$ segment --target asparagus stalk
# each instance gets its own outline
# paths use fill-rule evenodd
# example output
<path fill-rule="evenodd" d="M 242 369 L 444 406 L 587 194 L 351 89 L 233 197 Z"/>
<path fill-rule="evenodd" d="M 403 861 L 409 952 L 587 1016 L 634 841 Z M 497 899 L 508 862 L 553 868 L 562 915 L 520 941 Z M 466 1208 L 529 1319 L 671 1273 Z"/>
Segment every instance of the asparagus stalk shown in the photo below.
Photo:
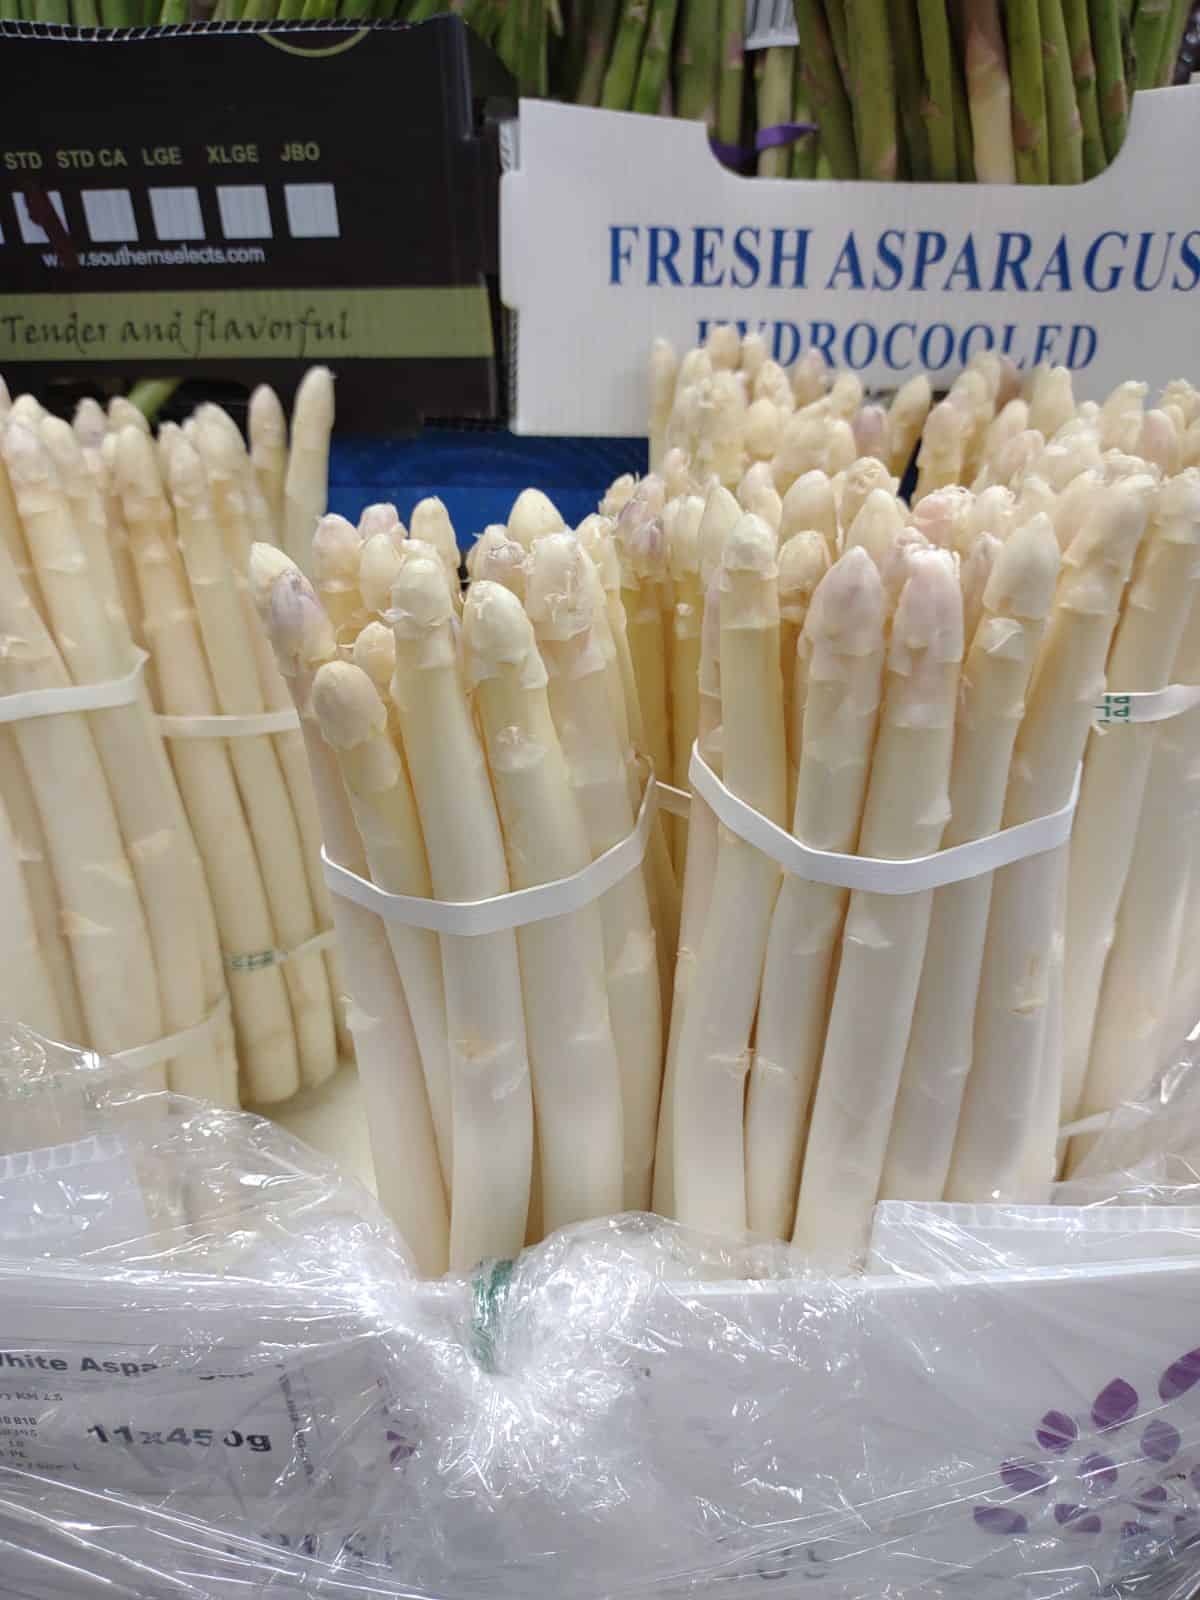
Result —
<path fill-rule="evenodd" d="M 849 895 L 845 890 L 790 876 L 784 879 L 771 921 L 759 1006 L 756 1042 L 746 1113 L 748 1226 L 776 1237 L 791 1237 L 809 1103 L 825 1031 L 830 981 Z M 848 852 L 856 847 L 877 720 L 885 649 L 883 592 L 876 566 L 862 549 L 852 549 L 840 558 L 817 587 L 807 613 L 800 650 L 806 661 L 803 731 L 792 832 L 815 848 Z"/>
<path fill-rule="evenodd" d="M 746 1222 L 744 1104 L 751 1035 L 768 932 L 780 877 L 776 865 L 735 834 L 720 834 L 708 916 L 679 1031 L 673 1116 L 675 1209 L 682 1222 L 719 1231 L 742 1231 Z M 780 825 L 786 805 L 786 758 L 780 666 L 776 535 L 763 521 L 748 513 L 728 534 L 721 561 L 720 646 L 724 781 L 735 794 Z"/>
<path fill-rule="evenodd" d="M 814 1101 L 793 1237 L 816 1263 L 835 1271 L 853 1266 L 863 1250 L 885 1158 L 888 1133 L 921 973 L 933 899 L 931 890 L 897 897 L 855 890 L 850 899 Z M 866 855 L 901 860 L 938 850 L 949 812 L 947 794 L 962 651 L 962 610 L 953 558 L 943 551 L 915 554 L 892 624 L 878 741 L 867 790 L 859 848 Z"/>
<path fill-rule="evenodd" d="M 705 502 L 696 496 L 676 503 L 680 510 L 671 523 L 668 535 L 668 563 L 673 592 L 673 601 L 668 653 L 668 682 L 671 710 L 671 754 L 670 783 L 683 790 L 689 789 L 688 770 L 692 748 L 698 734 L 700 641 L 703 602 L 699 566 L 699 529 Z M 677 878 L 682 879 L 687 843 L 686 823 L 676 817 L 672 831 L 673 857 Z"/>
<path fill-rule="evenodd" d="M 469 1269 L 486 1256 L 515 1254 L 524 1242 L 530 1191 L 533 1127 L 530 1075 L 516 939 L 510 930 L 470 940 L 441 939 L 452 1093 L 454 1170 L 451 1206 L 450 1262 L 453 1270 Z M 396 638 L 396 669 L 392 687 L 436 896 L 445 900 L 474 900 L 507 893 L 510 883 L 501 831 L 483 752 L 462 691 L 451 620 L 454 608 L 441 559 L 416 553 L 404 560 L 393 591 L 392 623 Z"/>
<path fill-rule="evenodd" d="M 998 0 L 967 0 L 965 11 L 965 72 L 977 179 L 981 182 L 1011 183 L 1017 181 L 1012 125 L 1012 95 L 1008 62 Z M 1078 9 L 1081 0 L 1072 0 L 1073 9 Z"/>
<path fill-rule="evenodd" d="M 814 529 L 793 534 L 781 547 L 779 557 L 780 653 L 784 701 L 784 722 L 788 751 L 789 781 L 789 811 L 793 810 L 801 752 L 803 720 L 807 696 L 807 651 L 799 658 L 798 648 L 814 590 L 830 566 L 829 550 L 823 536 Z"/>
<path fill-rule="evenodd" d="M 595 0 L 589 7 L 586 25 L 586 41 L 583 66 L 577 89 L 572 98 L 580 105 L 594 106 L 599 103 L 605 71 L 610 56 L 612 40 L 618 12 L 617 0 Z"/>
<path fill-rule="evenodd" d="M 799 73 L 807 88 L 809 101 L 819 127 L 822 153 L 828 158 L 832 177 L 841 180 L 857 178 L 860 174 L 854 123 L 845 80 L 840 71 L 824 13 L 820 0 L 793 0 L 799 38 Z"/>
<path fill-rule="evenodd" d="M 906 381 L 893 397 L 888 413 L 887 432 L 887 463 L 893 475 L 902 478 L 907 470 L 914 451 L 921 437 L 932 403 L 932 391 L 928 378 L 922 373 Z"/>
<path fill-rule="evenodd" d="M 1028 1172 L 1042 1166 L 1031 1157 L 1048 988 L 1057 919 L 1057 878 L 1042 855 L 1008 865 L 995 874 L 975 1022 L 974 1047 L 945 1198 L 952 1200 L 1038 1199 L 1017 1191 Z M 1054 607 L 1014 750 L 1003 821 L 1009 827 L 1066 805 L 1086 742 L 1126 579 L 1146 521 L 1151 480 L 1130 479 L 1111 488 L 1065 553 Z"/>
<path fill-rule="evenodd" d="M 724 145 L 735 148 L 740 145 L 743 121 L 745 8 L 741 0 L 719 0 L 718 70 L 716 131 L 718 138 Z"/>
<path fill-rule="evenodd" d="M 627 110 L 631 107 L 647 26 L 650 0 L 621 0 L 620 12 L 608 67 L 604 77 L 599 104 L 608 109 Z"/>
<path fill-rule="evenodd" d="M 797 179 L 812 179 L 818 175 L 817 169 L 820 150 L 820 136 L 818 132 L 811 132 L 801 136 L 792 147 L 790 176 Z M 792 119 L 797 124 L 811 124 L 815 120 L 802 62 L 797 60 L 794 71 L 794 91 Z"/>
<path fill-rule="evenodd" d="M 717 97 L 719 14 L 718 0 L 684 0 L 677 60 L 677 113 L 680 117 L 703 121 L 710 129 L 715 128 L 717 117 Z"/>
<path fill-rule="evenodd" d="M 332 907 L 338 940 L 354 978 L 354 1004 L 350 1012 L 380 1201 L 408 1243 L 421 1270 L 430 1276 L 445 1272 L 448 1259 L 448 1222 L 429 1103 L 405 996 L 380 918 L 337 896 Z M 312 684 L 315 671 L 333 656 L 336 647 L 331 629 L 310 587 L 295 568 L 279 571 L 276 550 L 260 544 L 251 555 L 251 583 L 300 718 L 327 848 L 332 860 L 365 877 L 369 868 L 332 752 L 321 738 L 312 709 Z"/>
<path fill-rule="evenodd" d="M 550 708 L 593 859 L 631 832 L 634 816 L 625 777 L 625 751 L 606 685 L 607 642 L 598 626 L 604 602 L 597 572 L 582 546 L 571 535 L 557 534 L 540 539 L 532 555 L 527 608 L 549 676 Z M 644 872 L 626 876 L 600 900 L 610 1022 L 620 1068 L 624 1153 L 623 1206 L 643 1210 L 649 1205 L 662 1069 L 662 1014 L 654 936 Z"/>
<path fill-rule="evenodd" d="M 1132 41 L 1136 70 L 1136 89 L 1149 89 L 1157 86 L 1160 62 L 1163 54 L 1171 11 L 1171 0 L 1138 0 L 1132 27 Z"/>
<path fill-rule="evenodd" d="M 851 53 L 849 43 L 849 25 L 847 7 L 847 0 L 824 0 L 824 11 L 828 22 L 838 69 L 844 82 L 849 85 L 851 78 Z"/>
<path fill-rule="evenodd" d="M 1091 1079 L 1089 1062 L 1106 959 L 1114 939 L 1118 911 L 1129 874 L 1150 764 L 1159 730 L 1155 724 L 1135 724 L 1125 729 L 1093 732 L 1089 740 L 1078 809 L 1072 832 L 1067 904 L 1065 988 L 1065 1048 L 1062 1113 L 1065 1121 L 1110 1107 L 1101 1101 L 1113 1085 L 1111 1077 Z M 1200 473 L 1194 469 L 1168 481 L 1159 493 L 1110 651 L 1106 677 L 1113 688 L 1130 692 L 1160 689 L 1166 684 L 1196 592 L 1196 548 L 1200 540 Z"/>
<path fill-rule="evenodd" d="M 880 1188 L 881 1198 L 926 1199 L 940 1197 L 947 1179 L 966 1076 L 971 1063 L 974 1014 L 991 896 L 991 878 L 986 875 L 942 887 L 935 892 L 929 937 Z M 1052 601 L 1059 564 L 1058 546 L 1050 520 L 1040 516 L 1025 525 L 1000 549 L 983 597 L 983 615 L 965 664 L 950 784 L 950 820 L 942 842 L 946 848 L 994 833 L 1000 825 L 1013 748 L 1038 647 Z"/>
<path fill-rule="evenodd" d="M 326 511 L 329 443 L 334 419 L 333 379 L 327 368 L 315 367 L 307 372 L 298 389 L 293 412 L 291 445 L 285 481 L 282 546 L 301 571 L 307 571 L 311 554 L 311 542 L 317 523 Z"/>
<path fill-rule="evenodd" d="M 916 0 L 889 0 L 890 28 L 895 56 L 898 107 L 908 160 L 909 176 L 916 181 L 926 181 L 932 176 L 930 143 L 923 115 L 925 96 L 924 67 L 921 54 L 920 22 Z"/>
<path fill-rule="evenodd" d="M 1129 98 L 1124 66 L 1120 8 L 1116 0 L 1089 0 L 1091 33 L 1095 55 L 1097 97 L 1101 128 L 1107 160 L 1111 162 L 1123 144 L 1127 127 Z"/>
<path fill-rule="evenodd" d="M 1017 180 L 1022 183 L 1044 184 L 1050 181 L 1050 155 L 1047 131 L 1047 110 L 1039 0 L 1003 0 L 1012 89 L 1014 154 Z"/>
<path fill-rule="evenodd" d="M 1097 94 L 1097 71 L 1092 46 L 1092 36 L 1088 10 L 1088 0 L 1063 0 L 1063 10 L 1070 51 L 1075 92 L 1082 126 L 1082 170 L 1084 179 L 1090 179 L 1104 169 L 1108 162 Z"/>
<path fill-rule="evenodd" d="M 248 414 L 251 459 L 257 483 L 269 510 L 272 542 L 282 545 L 285 513 L 285 484 L 288 460 L 286 418 L 276 392 L 265 384 L 257 387 L 251 395 Z"/>
<path fill-rule="evenodd" d="M 891 39 L 887 16 L 887 0 L 848 0 L 846 11 L 848 28 L 849 80 L 855 108 L 855 133 L 861 178 L 891 182 L 897 177 L 897 119 Z M 931 154 L 931 166 L 937 175 L 937 159 Z"/>
<path fill-rule="evenodd" d="M 134 427 L 125 428 L 116 438 L 114 484 L 121 497 L 144 613 L 146 635 L 153 653 L 163 710 L 174 715 L 215 715 L 219 709 L 176 542 L 174 521 L 149 438 Z M 227 958 L 274 950 L 276 939 L 259 866 L 225 745 L 220 740 L 175 740 L 171 755 L 182 798 L 206 870 L 220 936 Z M 228 973 L 240 1057 L 248 1088 L 279 1086 L 283 1093 L 293 1093 L 298 1083 L 296 1044 L 284 980 L 278 967 L 232 964 Z"/>
<path fill-rule="evenodd" d="M 679 0 L 654 0 L 650 7 L 648 28 L 644 43 L 633 96 L 632 110 L 646 114 L 658 114 L 671 59 L 672 42 Z"/>
<path fill-rule="evenodd" d="M 954 70 L 948 11 L 942 0 L 917 0 L 920 29 L 920 42 L 925 64 L 926 84 L 922 107 L 928 142 L 930 176 L 936 182 L 954 182 L 958 174 L 952 82 Z"/>
<path fill-rule="evenodd" d="M 788 46 L 775 46 L 758 53 L 756 73 L 757 124 L 759 131 L 787 122 L 792 114 L 795 50 Z M 777 145 L 759 151 L 757 163 L 757 175 L 761 177 L 784 177 L 788 175 L 791 153 L 786 145 Z"/>
<path fill-rule="evenodd" d="M 9 1018 L 20 1018 L 44 1036 L 54 1039 L 62 1037 L 62 1017 L 39 942 L 36 924 L 23 872 L 20 849 L 6 811 L 0 801 L 0 894 L 5 910 L 0 936 L 3 954 L 0 964 L 0 1013 Z"/>
<path fill-rule="evenodd" d="M 1082 132 L 1079 108 L 1076 101 L 1069 43 L 1064 19 L 1063 0 L 1040 0 L 1040 18 L 1044 64 L 1044 81 L 1051 181 L 1056 184 L 1081 182 L 1083 177 Z"/>
<path fill-rule="evenodd" d="M 448 585 L 457 609 L 461 609 L 461 584 L 460 577 L 461 555 L 456 534 L 445 504 L 438 497 L 427 497 L 416 504 L 411 515 L 409 532 L 412 539 L 427 542 L 436 550 L 445 567 Z"/>

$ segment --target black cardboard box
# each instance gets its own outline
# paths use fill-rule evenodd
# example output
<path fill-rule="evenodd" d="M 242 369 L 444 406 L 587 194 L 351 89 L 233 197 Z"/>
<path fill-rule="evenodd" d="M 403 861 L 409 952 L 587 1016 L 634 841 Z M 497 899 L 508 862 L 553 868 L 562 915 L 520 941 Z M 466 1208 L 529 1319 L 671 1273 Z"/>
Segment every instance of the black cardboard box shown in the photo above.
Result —
<path fill-rule="evenodd" d="M 457 17 L 441 17 L 416 26 L 323 24 L 215 25 L 111 33 L 0 24 L 0 371 L 23 388 L 65 378 L 182 376 L 275 384 L 286 399 L 307 366 L 323 361 L 337 371 L 340 421 L 376 432 L 405 431 L 426 416 L 496 418 L 503 400 L 497 279 L 498 121 L 514 108 L 512 81 Z"/>

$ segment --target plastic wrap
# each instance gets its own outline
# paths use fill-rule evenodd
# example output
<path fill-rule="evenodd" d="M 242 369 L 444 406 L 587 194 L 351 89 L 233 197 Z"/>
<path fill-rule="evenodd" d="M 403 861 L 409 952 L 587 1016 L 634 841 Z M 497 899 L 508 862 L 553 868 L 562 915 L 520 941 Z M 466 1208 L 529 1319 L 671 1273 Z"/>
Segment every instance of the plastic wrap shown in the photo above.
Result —
<path fill-rule="evenodd" d="M 584 1600 L 737 1591 L 848 1600 L 915 1595 L 1081 1596 L 1122 1591 L 1185 1600 L 1200 1582 L 1200 1254 L 1008 1268 L 948 1218 L 940 1236 L 952 1273 L 899 1270 L 843 1281 L 801 1276 L 787 1246 L 720 1244 L 640 1214 L 562 1231 L 511 1263 L 487 1263 L 472 1276 L 422 1283 L 369 1197 L 263 1120 L 115 1087 L 95 1095 L 86 1140 L 101 1140 L 147 1211 L 144 1233 L 86 1227 L 49 1259 L 0 1255 L 0 1592 L 8 1600 L 211 1600 L 280 1595 Z M 1184 1184 L 1158 1202 L 1197 1203 Z M 1173 1092 L 1190 1096 L 1195 1075 L 1180 1075 Z"/>

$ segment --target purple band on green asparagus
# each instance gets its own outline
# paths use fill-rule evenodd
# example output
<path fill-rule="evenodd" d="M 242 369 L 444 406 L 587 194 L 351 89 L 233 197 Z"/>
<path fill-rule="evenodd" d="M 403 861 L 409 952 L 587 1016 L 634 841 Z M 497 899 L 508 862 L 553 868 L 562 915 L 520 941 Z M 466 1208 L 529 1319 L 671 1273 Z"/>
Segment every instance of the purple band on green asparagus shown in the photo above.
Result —
<path fill-rule="evenodd" d="M 794 144 L 807 135 L 818 132 L 816 125 L 808 122 L 786 122 L 772 125 L 757 131 L 753 145 L 747 146 L 726 143 L 710 135 L 710 148 L 722 164 L 732 168 L 740 168 L 752 162 L 757 154 L 765 150 Z"/>

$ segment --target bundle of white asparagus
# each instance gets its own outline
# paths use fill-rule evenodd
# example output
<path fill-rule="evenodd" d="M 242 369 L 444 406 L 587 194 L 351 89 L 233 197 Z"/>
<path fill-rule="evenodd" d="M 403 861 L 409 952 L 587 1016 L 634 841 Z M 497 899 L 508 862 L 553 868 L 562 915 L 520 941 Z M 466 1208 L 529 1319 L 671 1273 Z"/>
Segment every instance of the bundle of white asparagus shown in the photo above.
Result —
<path fill-rule="evenodd" d="M 654 647 L 632 652 L 649 748 L 682 785 L 692 745 L 742 804 L 812 848 L 891 861 L 925 856 L 1067 808 L 1084 762 L 1070 845 L 915 894 L 849 889 L 786 872 L 693 796 L 654 1205 L 696 1225 L 793 1237 L 819 1265 L 841 1270 L 859 1259 L 876 1198 L 1044 1200 L 1062 1152 L 1057 1130 L 1139 1091 L 1200 1011 L 1200 854 L 1196 824 L 1200 718 L 1184 693 L 1168 720 L 1122 723 L 1135 696 L 1200 681 L 1200 393 L 1177 381 L 1147 410 L 1145 386 L 1124 383 L 1102 405 L 1077 403 L 1065 369 L 1040 369 L 1022 386 L 1011 364 L 991 353 L 976 359 L 937 406 L 925 377 L 909 382 L 885 409 L 866 403 L 858 379 L 807 360 L 789 375 L 768 359 L 761 338 L 721 327 L 680 362 L 661 341 L 651 354 L 651 477 L 612 484 L 600 509 L 614 515 L 626 606 Z M 688 662 L 699 595 L 704 597 L 697 672 Z M 908 501 L 898 493 L 915 451 L 915 485 Z"/>
<path fill-rule="evenodd" d="M 290 518 L 314 524 L 324 509 L 324 455 L 332 422 L 331 378 L 311 373 L 298 399 L 290 457 L 282 409 L 269 390 L 257 393 L 251 413 L 253 460 L 230 417 L 213 405 L 153 438 L 141 414 L 125 401 L 81 404 L 73 425 L 51 416 L 28 394 L 0 406 L 0 870 L 6 885 L 0 1015 L 67 1042 L 146 1062 L 150 1080 L 224 1104 L 277 1102 L 337 1068 L 340 1021 L 315 806 L 294 713 L 248 594 L 247 562 L 254 538 L 276 538 Z M 64 710 L 14 695 L 91 686 L 92 702 Z"/>
<path fill-rule="evenodd" d="M 330 860 L 394 898 L 380 916 L 368 902 L 334 895 L 334 913 L 352 1001 L 351 1017 L 381 1197 L 428 1272 L 469 1268 L 486 1256 L 507 1256 L 561 1224 L 650 1204 L 663 1055 L 665 982 L 678 914 L 667 846 L 658 826 L 613 885 L 531 922 L 518 918 L 507 895 L 573 879 L 637 831 L 646 774 L 634 745 L 643 725 L 610 525 L 598 517 L 572 533 L 547 497 L 530 489 L 518 498 L 506 525 L 487 528 L 468 555 L 469 586 L 460 587 L 457 537 L 440 500 L 418 503 L 405 528 L 392 506 L 369 506 L 356 527 L 336 515 L 322 519 L 313 541 L 310 582 L 284 552 L 260 542 L 251 553 L 251 587 L 301 718 Z M 501 897 L 483 932 L 461 932 L 451 916 L 405 916 L 415 903 L 441 913 Z"/>

